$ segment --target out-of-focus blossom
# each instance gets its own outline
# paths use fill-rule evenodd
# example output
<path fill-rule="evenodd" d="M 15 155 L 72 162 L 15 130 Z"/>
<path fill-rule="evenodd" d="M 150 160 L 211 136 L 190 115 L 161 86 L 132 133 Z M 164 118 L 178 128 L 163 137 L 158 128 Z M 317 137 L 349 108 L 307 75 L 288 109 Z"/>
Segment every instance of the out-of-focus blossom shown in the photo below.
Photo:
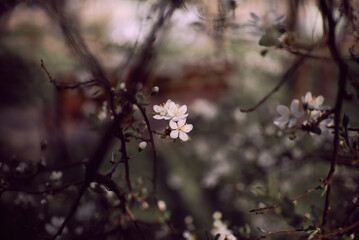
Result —
<path fill-rule="evenodd" d="M 166 204 L 163 200 L 159 200 L 157 203 L 157 206 L 159 210 L 163 212 L 164 211 L 166 210 Z"/>
<path fill-rule="evenodd" d="M 227 225 L 222 222 L 221 217 L 222 219 L 222 214 L 218 211 L 213 214 L 214 223 L 213 221 L 213 227 L 211 231 L 212 236 L 217 236 L 215 235 L 220 234 L 219 240 L 236 240 L 238 239 L 234 236 L 232 231 L 228 229 Z"/>
<path fill-rule="evenodd" d="M 288 127 L 290 128 L 293 127 L 297 123 L 297 119 L 301 118 L 304 114 L 304 112 L 303 111 L 299 111 L 299 100 L 295 99 L 291 101 L 290 110 L 287 106 L 281 105 L 277 106 L 277 110 L 280 115 L 281 115 L 279 118 L 275 119 L 274 124 L 279 127 L 282 128 L 284 128 L 288 123 Z"/>
<path fill-rule="evenodd" d="M 105 103 L 104 101 L 101 109 L 98 114 L 98 119 L 101 121 L 103 121 L 107 119 L 107 103 L 105 100 Z"/>
<path fill-rule="evenodd" d="M 62 177 L 63 173 L 60 171 L 53 171 L 52 173 L 51 171 L 50 177 L 49 175 L 50 180 L 55 181 L 59 181 Z"/>
<path fill-rule="evenodd" d="M 183 237 L 187 240 L 196 240 L 196 237 L 187 230 L 186 229 L 183 233 Z"/>
<path fill-rule="evenodd" d="M 324 97 L 320 95 L 321 96 L 315 97 L 314 95 L 313 97 L 311 92 L 307 92 L 305 96 L 301 98 L 304 108 L 309 108 L 311 110 L 320 110 L 322 109 L 322 105 L 324 101 Z"/>
<path fill-rule="evenodd" d="M 92 201 L 88 202 L 87 202 L 80 205 L 77 210 L 75 216 L 77 220 L 82 221 L 88 221 L 94 218 L 96 207 L 95 203 Z"/>
<path fill-rule="evenodd" d="M 65 220 L 65 218 L 63 217 L 52 216 L 50 222 L 45 224 L 45 229 L 49 234 L 54 235 L 56 234 L 58 230 L 61 226 Z M 63 232 L 64 233 L 68 232 L 67 231 L 67 228 L 65 228 Z"/>
<path fill-rule="evenodd" d="M 212 103 L 207 100 L 203 99 L 197 99 L 190 107 L 190 108 L 194 114 L 202 117 L 206 120 L 210 120 L 214 119 L 217 115 L 218 114 L 218 110 L 215 104 Z"/>

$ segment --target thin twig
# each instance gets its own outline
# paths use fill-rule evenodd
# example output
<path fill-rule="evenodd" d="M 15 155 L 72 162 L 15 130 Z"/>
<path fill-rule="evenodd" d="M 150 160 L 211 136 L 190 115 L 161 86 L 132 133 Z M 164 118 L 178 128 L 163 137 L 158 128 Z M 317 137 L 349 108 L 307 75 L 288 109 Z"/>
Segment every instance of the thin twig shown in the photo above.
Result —
<path fill-rule="evenodd" d="M 100 184 L 104 185 L 111 191 L 113 191 L 120 201 L 120 205 L 123 212 L 127 214 L 137 230 L 140 234 L 143 240 L 145 237 L 138 225 L 133 214 L 127 205 L 127 201 L 125 196 L 125 192 L 108 176 L 107 176 L 100 174 L 95 174 L 94 179 L 94 180 Z"/>
<path fill-rule="evenodd" d="M 95 79 L 83 82 L 70 84 L 64 83 L 60 83 L 58 82 L 54 79 L 52 77 L 48 71 L 42 59 L 41 60 L 41 66 L 47 75 L 50 81 L 50 83 L 54 84 L 58 89 L 73 89 L 78 88 L 82 86 L 91 86 L 95 85 L 99 83 L 98 80 Z"/>
<path fill-rule="evenodd" d="M 321 56 L 313 55 L 309 53 L 305 53 L 291 49 L 291 48 L 284 45 L 280 45 L 276 48 L 281 49 L 283 49 L 294 55 L 299 56 L 306 56 L 304 57 L 316 60 L 331 60 L 331 58 L 323 56 Z"/>
<path fill-rule="evenodd" d="M 297 59 L 297 60 L 287 71 L 283 76 L 281 80 L 278 83 L 273 90 L 272 90 L 263 98 L 254 106 L 250 108 L 241 108 L 240 111 L 243 112 L 251 112 L 255 110 L 261 105 L 272 95 L 279 90 L 284 83 L 289 80 L 292 75 L 303 62 L 306 58 L 306 55 L 304 55 Z"/>
<path fill-rule="evenodd" d="M 60 187 L 55 188 L 47 189 L 43 191 L 30 191 L 25 189 L 15 188 L 9 188 L 4 190 L 4 191 L 15 192 L 23 192 L 29 194 L 37 195 L 46 194 L 55 194 L 69 187 L 76 185 L 82 184 L 83 182 L 83 180 L 79 180 L 79 181 L 72 182 L 64 185 Z"/>
<path fill-rule="evenodd" d="M 272 213 L 274 209 L 275 209 L 280 206 L 280 204 L 276 204 L 271 206 L 261 208 L 253 209 L 248 212 L 255 212 L 257 214 L 265 214 Z M 304 193 L 300 194 L 290 200 L 293 202 L 298 200 L 315 191 L 323 188 L 323 186 L 322 184 L 307 190 Z M 262 210 L 271 210 L 269 211 L 265 212 Z"/>
<path fill-rule="evenodd" d="M 257 238 L 257 240 L 266 238 L 270 236 L 282 233 L 290 233 L 301 232 L 303 231 L 302 227 L 301 229 L 284 230 L 281 230 L 267 233 L 267 234 L 262 236 L 259 238 Z"/>
<path fill-rule="evenodd" d="M 336 236 L 341 235 L 359 226 L 359 221 L 356 222 L 349 226 L 338 230 L 334 232 L 320 235 L 319 236 L 320 239 L 331 239 Z"/>
<path fill-rule="evenodd" d="M 157 180 L 157 154 L 154 140 L 153 135 L 153 131 L 151 125 L 144 108 L 141 106 L 136 102 L 136 106 L 138 107 L 141 112 L 144 119 L 146 123 L 150 140 L 152 146 L 153 162 L 153 174 L 152 178 L 153 190 L 153 194 L 156 195 L 157 191 L 157 186 L 156 188 L 157 182 L 156 184 Z"/>
<path fill-rule="evenodd" d="M 325 205 L 323 213 L 322 221 L 320 227 L 324 232 L 324 227 L 327 221 L 328 216 L 330 209 L 331 191 L 335 169 L 338 161 L 339 143 L 339 130 L 341 119 L 341 112 L 345 94 L 346 81 L 347 77 L 348 68 L 346 64 L 342 58 L 337 48 L 336 43 L 335 30 L 336 24 L 333 18 L 332 13 L 332 9 L 329 8 L 325 0 L 320 0 L 320 4 L 322 13 L 324 19 L 327 19 L 328 27 L 328 46 L 332 56 L 337 65 L 339 69 L 338 88 L 336 102 L 334 109 L 334 122 L 335 126 L 334 130 L 333 151 L 333 156 L 332 161 L 329 172 L 325 181 L 326 182 L 327 190 L 325 200 Z M 322 23 L 325 24 L 326 20 Z"/>

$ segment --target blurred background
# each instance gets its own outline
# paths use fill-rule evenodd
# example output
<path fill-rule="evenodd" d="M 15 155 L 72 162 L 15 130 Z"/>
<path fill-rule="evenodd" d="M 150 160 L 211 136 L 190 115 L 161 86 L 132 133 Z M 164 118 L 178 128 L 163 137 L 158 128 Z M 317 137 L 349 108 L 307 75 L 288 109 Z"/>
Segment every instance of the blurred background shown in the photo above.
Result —
<path fill-rule="evenodd" d="M 154 86 L 159 86 L 159 93 L 149 98 L 147 109 L 154 130 L 163 131 L 167 122 L 153 119 L 153 105 L 159 105 L 170 99 L 177 103 L 188 106 L 188 122 L 195 127 L 190 133 L 191 141 L 179 142 L 155 136 L 159 159 L 158 164 L 159 199 L 164 200 L 167 206 L 167 215 L 175 229 L 192 231 L 201 239 L 213 228 L 213 213 L 220 210 L 222 218 L 238 237 L 253 238 L 262 234 L 257 227 L 271 231 L 317 225 L 321 219 L 324 200 L 319 190 L 292 204 L 283 205 L 281 210 L 273 214 L 255 214 L 248 211 L 290 199 L 320 184 L 319 178 L 325 178 L 329 169 L 332 150 L 332 136 L 314 135 L 298 131 L 278 129 L 272 122 L 279 116 L 276 110 L 277 104 L 289 105 L 293 98 L 299 99 L 309 91 L 315 96 L 324 95 L 324 106 L 334 107 L 337 88 L 337 70 L 323 41 L 323 20 L 316 1 L 248 0 L 194 0 L 186 2 L 185 8 L 176 9 L 168 25 L 154 41 L 156 54 L 148 80 L 140 89 L 147 97 Z M 40 1 L 6 1 L 1 3 L 0 46 L 0 176 L 27 176 L 35 162 L 44 161 L 47 166 L 58 166 L 71 164 L 88 159 L 100 136 L 100 132 L 110 116 L 102 116 L 105 98 L 102 90 L 96 86 L 59 90 L 51 83 L 40 65 L 42 59 L 52 77 L 61 83 L 78 83 L 92 79 L 91 73 L 75 55 L 65 39 L 58 15 L 54 14 Z M 113 87 L 126 83 L 126 77 L 158 17 L 157 11 L 161 4 L 151 0 L 75 0 L 60 2 L 68 25 L 78 29 L 89 50 L 98 59 Z M 53 196 L 11 192 L 5 192 L 0 197 L 2 208 L 13 205 L 16 213 L 8 223 L 13 226 L 20 225 L 29 231 L 51 234 L 50 227 L 34 227 L 31 222 L 52 223 L 51 216 L 66 216 L 68 209 L 63 206 L 72 202 L 71 190 Z M 335 210 L 349 207 L 359 192 L 357 168 L 340 165 L 336 174 L 337 186 L 334 190 L 332 219 L 333 225 L 343 223 L 347 214 Z M 132 141 L 128 143 L 128 154 L 136 156 L 130 160 L 131 178 L 136 189 L 145 192 L 151 189 L 152 152 L 149 146 L 138 154 L 137 146 L 140 141 Z M 340 49 L 345 57 L 350 57 L 348 49 L 353 46 L 358 48 L 358 28 L 349 17 L 344 17 L 338 22 L 337 33 Z M 239 109 L 252 107 L 274 88 L 294 62 L 309 50 L 314 57 L 308 57 L 283 86 L 254 112 L 242 113 Z M 100 221 L 105 210 L 101 198 L 92 199 L 89 193 L 82 204 L 87 214 L 77 216 L 78 222 Z M 359 118 L 358 98 L 352 85 L 348 86 L 348 93 L 352 98 L 346 102 L 344 109 L 353 127 Z M 158 223 L 158 217 L 150 206 L 146 211 L 140 203 L 133 207 L 134 216 L 141 221 Z M 83 177 L 83 170 L 80 166 L 62 171 L 62 184 L 78 181 Z M 112 169 L 110 161 L 117 153 L 119 145 L 115 142 L 100 170 L 105 173 Z M 39 191 L 47 187 L 43 184 L 50 175 L 45 175 L 35 179 L 28 187 Z M 114 180 L 125 187 L 123 165 L 119 165 L 120 170 L 115 172 Z M 155 225 L 156 239 L 165 238 L 164 229 Z M 99 229 L 86 229 L 85 225 L 83 230 L 76 232 L 77 237 Z M 358 81 L 358 70 L 352 65 L 352 81 Z M 353 13 L 359 9 L 358 1 L 352 1 Z M 335 17 L 342 14 L 339 3 L 336 7 Z M 358 209 L 354 208 L 353 217 L 358 216 Z M 138 110 L 133 117 L 141 118 Z M 276 239 L 288 239 L 287 235 Z M 294 133 L 295 139 L 287 138 Z"/>

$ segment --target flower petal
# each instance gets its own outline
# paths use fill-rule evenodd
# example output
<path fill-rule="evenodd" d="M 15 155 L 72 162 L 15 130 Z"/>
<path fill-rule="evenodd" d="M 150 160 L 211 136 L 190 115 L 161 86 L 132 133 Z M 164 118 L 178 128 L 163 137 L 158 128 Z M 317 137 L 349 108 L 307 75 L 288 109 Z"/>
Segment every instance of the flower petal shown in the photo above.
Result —
<path fill-rule="evenodd" d="M 299 108 L 299 100 L 295 99 L 293 99 L 290 106 L 290 110 L 292 114 L 296 114 L 294 113 L 298 112 Z"/>
<path fill-rule="evenodd" d="M 288 122 L 289 121 L 288 116 L 284 115 L 286 116 L 282 116 L 274 120 L 274 124 L 279 127 L 282 128 L 286 127 L 285 126 Z"/>
<path fill-rule="evenodd" d="M 297 119 L 302 117 L 304 115 L 304 111 L 299 111 L 301 112 L 297 112 L 293 114 L 296 119 L 297 117 Z"/>
<path fill-rule="evenodd" d="M 176 104 L 175 103 L 171 101 L 168 106 L 168 111 L 174 112 L 177 108 Z"/>
<path fill-rule="evenodd" d="M 314 100 L 313 104 L 315 108 L 319 108 L 322 104 L 324 101 L 324 97 L 323 96 L 319 96 Z"/>
<path fill-rule="evenodd" d="M 174 110 L 169 108 L 167 110 L 167 115 L 172 118 L 175 114 L 174 115 Z"/>
<path fill-rule="evenodd" d="M 278 105 L 277 108 L 277 112 L 281 115 L 289 115 L 290 113 L 290 111 L 288 107 L 283 105 Z"/>
<path fill-rule="evenodd" d="M 171 120 L 169 123 L 170 127 L 173 129 L 177 129 L 178 127 L 178 126 L 175 121 Z"/>
<path fill-rule="evenodd" d="M 185 114 L 187 110 L 187 106 L 185 105 L 184 105 L 178 109 L 178 113 L 181 115 Z"/>
<path fill-rule="evenodd" d="M 183 141 L 187 141 L 189 138 L 187 134 L 183 132 L 180 132 L 179 134 L 179 138 Z"/>
<path fill-rule="evenodd" d="M 186 133 L 190 132 L 193 128 L 193 125 L 191 124 L 187 124 L 182 127 L 182 131 Z"/>
<path fill-rule="evenodd" d="M 163 119 L 163 116 L 158 115 L 154 115 L 153 118 L 159 120 Z"/>
<path fill-rule="evenodd" d="M 153 110 L 157 113 L 161 112 L 163 109 L 162 107 L 158 105 L 154 105 L 153 108 Z"/>
<path fill-rule="evenodd" d="M 307 92 L 305 96 L 305 101 L 307 102 L 311 102 L 312 100 L 312 96 L 311 92 Z"/>
<path fill-rule="evenodd" d="M 169 106 L 173 101 L 169 99 L 168 99 L 165 104 L 165 106 Z"/>
<path fill-rule="evenodd" d="M 172 132 L 171 130 L 170 137 L 174 139 L 178 138 L 179 132 L 178 130 L 173 130 Z"/>
<path fill-rule="evenodd" d="M 289 121 L 288 127 L 290 128 L 296 125 L 297 119 L 295 118 L 291 118 Z"/>
<path fill-rule="evenodd" d="M 186 119 L 179 119 L 177 125 L 178 123 L 178 127 L 180 128 L 184 126 L 186 122 Z"/>

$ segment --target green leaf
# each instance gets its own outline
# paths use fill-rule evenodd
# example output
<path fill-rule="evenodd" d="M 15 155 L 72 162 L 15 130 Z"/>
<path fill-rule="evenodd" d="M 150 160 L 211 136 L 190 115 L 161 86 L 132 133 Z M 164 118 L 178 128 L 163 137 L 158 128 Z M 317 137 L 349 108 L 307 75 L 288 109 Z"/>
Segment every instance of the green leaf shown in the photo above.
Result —
<path fill-rule="evenodd" d="M 268 195 L 274 199 L 277 199 L 279 190 L 279 185 L 278 181 L 275 177 L 271 177 L 268 182 Z"/>
<path fill-rule="evenodd" d="M 250 190 L 252 193 L 253 194 L 258 197 L 262 196 L 266 196 L 266 191 L 260 186 L 255 186 L 250 189 Z"/>
<path fill-rule="evenodd" d="M 125 137 L 133 137 L 140 138 L 141 136 L 138 132 L 132 129 L 127 129 L 124 133 Z"/>
<path fill-rule="evenodd" d="M 147 98 L 148 97 L 146 97 L 141 93 L 137 93 L 136 95 L 136 99 L 138 104 L 143 107 L 145 107 L 149 104 Z"/>
<path fill-rule="evenodd" d="M 268 233 L 268 231 L 257 226 L 257 228 L 260 232 L 264 233 Z"/>

